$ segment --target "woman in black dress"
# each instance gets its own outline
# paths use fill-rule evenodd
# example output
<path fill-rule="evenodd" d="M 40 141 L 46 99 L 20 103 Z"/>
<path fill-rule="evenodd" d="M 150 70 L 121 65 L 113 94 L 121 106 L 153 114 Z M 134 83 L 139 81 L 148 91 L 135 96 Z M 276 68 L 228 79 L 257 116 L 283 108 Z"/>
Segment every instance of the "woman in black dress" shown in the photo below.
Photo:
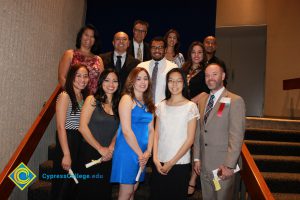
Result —
<path fill-rule="evenodd" d="M 98 90 L 94 95 L 88 96 L 83 106 L 80 121 L 79 131 L 80 131 L 85 141 L 83 142 L 79 153 L 80 169 L 79 171 L 83 179 L 79 179 L 78 196 L 79 199 L 111 199 L 112 187 L 109 181 L 111 172 L 111 160 L 114 149 L 117 128 L 119 124 L 118 107 L 120 92 L 120 83 L 118 75 L 113 69 L 107 69 L 102 72 L 99 79 Z M 89 168 L 85 168 L 85 164 L 102 157 L 102 162 Z"/>
<path fill-rule="evenodd" d="M 209 93 L 209 91 L 210 91 L 205 82 L 205 76 L 204 71 L 206 60 L 206 56 L 205 49 L 202 43 L 198 41 L 194 41 L 190 46 L 188 50 L 188 58 L 186 62 L 184 63 L 182 68 L 185 72 L 187 75 L 187 79 L 189 87 L 189 91 L 191 99 L 193 102 L 197 103 L 200 95 L 203 92 Z M 195 190 L 197 175 L 192 169 L 192 174 L 189 183 L 188 192 L 188 196 L 192 196 L 194 194 Z"/>

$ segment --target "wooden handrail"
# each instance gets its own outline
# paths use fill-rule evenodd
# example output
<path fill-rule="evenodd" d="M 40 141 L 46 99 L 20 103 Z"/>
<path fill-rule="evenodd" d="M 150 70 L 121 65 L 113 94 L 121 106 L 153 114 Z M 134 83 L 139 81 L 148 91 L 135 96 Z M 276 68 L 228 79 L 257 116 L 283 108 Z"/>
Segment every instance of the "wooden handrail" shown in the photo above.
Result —
<path fill-rule="evenodd" d="M 41 111 L 21 142 L 9 161 L 0 175 L 0 189 L 1 199 L 8 199 L 15 185 L 7 176 L 23 161 L 26 165 L 40 141 L 46 129 L 53 117 L 55 113 L 55 105 L 57 96 L 61 90 L 61 87 L 58 85 L 46 103 Z"/>
<path fill-rule="evenodd" d="M 274 198 L 269 189 L 263 177 L 258 169 L 257 165 L 256 165 L 254 160 L 245 144 L 243 144 L 242 149 L 242 156 L 243 164 L 241 172 L 241 176 L 243 181 L 246 186 L 247 191 L 251 198 L 251 199 L 270 200 L 274 200 Z"/>

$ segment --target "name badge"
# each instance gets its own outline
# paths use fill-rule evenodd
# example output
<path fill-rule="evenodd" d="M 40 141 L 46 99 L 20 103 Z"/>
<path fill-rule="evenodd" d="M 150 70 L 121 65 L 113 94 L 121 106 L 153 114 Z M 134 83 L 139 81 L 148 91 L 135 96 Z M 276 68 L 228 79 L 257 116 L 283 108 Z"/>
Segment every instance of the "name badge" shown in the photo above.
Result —
<path fill-rule="evenodd" d="M 222 97 L 220 101 L 220 103 L 224 103 L 228 105 L 230 104 L 231 100 L 231 98 L 227 97 Z"/>

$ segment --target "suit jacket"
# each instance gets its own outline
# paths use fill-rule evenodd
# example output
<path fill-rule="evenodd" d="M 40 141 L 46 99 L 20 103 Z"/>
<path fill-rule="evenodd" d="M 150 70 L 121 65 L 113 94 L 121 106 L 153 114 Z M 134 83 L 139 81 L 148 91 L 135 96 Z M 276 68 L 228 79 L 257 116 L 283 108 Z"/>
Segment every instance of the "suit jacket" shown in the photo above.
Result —
<path fill-rule="evenodd" d="M 203 118 L 209 95 L 204 92 L 198 103 L 198 106 L 201 118 L 200 121 L 200 132 L 198 128 L 197 131 L 194 146 L 194 159 L 200 159 L 201 163 L 201 170 L 208 173 L 217 168 L 222 164 L 231 168 L 235 168 L 237 163 L 241 164 L 241 159 L 240 157 L 241 149 L 244 137 L 245 127 L 245 105 L 242 98 L 230 92 L 225 89 L 220 96 L 209 115 L 205 125 Z M 217 115 L 221 105 L 220 101 L 223 97 L 231 98 L 230 104 L 225 106 L 220 117 Z"/>
<path fill-rule="evenodd" d="M 140 61 L 136 59 L 127 53 L 125 61 L 122 67 L 121 66 L 121 70 L 119 73 L 121 85 L 121 87 L 122 89 L 124 85 L 128 76 L 132 69 L 136 67 L 140 62 Z M 104 64 L 104 68 L 111 68 L 116 69 L 113 58 L 114 52 L 108 52 L 99 56 L 102 58 Z"/>
<path fill-rule="evenodd" d="M 151 60 L 151 56 L 149 44 L 145 42 L 143 42 L 144 46 L 143 51 L 143 61 L 146 61 Z M 132 40 L 129 45 L 128 50 L 127 48 L 127 53 L 133 56 L 134 58 L 135 56 L 134 49 L 133 40 Z"/>

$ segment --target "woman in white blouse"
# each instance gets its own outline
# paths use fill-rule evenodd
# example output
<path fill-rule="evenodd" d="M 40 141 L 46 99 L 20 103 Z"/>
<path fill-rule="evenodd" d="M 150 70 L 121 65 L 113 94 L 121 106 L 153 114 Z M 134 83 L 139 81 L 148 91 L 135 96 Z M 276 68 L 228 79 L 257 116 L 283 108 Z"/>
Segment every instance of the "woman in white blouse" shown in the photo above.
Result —
<path fill-rule="evenodd" d="M 187 188 L 189 179 L 190 167 L 190 150 L 193 143 L 198 119 L 199 119 L 199 112 L 195 103 L 191 102 L 188 98 L 188 88 L 185 76 L 181 69 L 175 68 L 168 72 L 166 79 L 166 99 L 157 106 L 156 113 L 156 123 L 154 139 L 153 154 L 153 159 L 155 166 L 153 169 L 151 191 L 151 199 L 159 200 L 162 199 L 178 199 L 182 200 L 187 198 Z"/>

